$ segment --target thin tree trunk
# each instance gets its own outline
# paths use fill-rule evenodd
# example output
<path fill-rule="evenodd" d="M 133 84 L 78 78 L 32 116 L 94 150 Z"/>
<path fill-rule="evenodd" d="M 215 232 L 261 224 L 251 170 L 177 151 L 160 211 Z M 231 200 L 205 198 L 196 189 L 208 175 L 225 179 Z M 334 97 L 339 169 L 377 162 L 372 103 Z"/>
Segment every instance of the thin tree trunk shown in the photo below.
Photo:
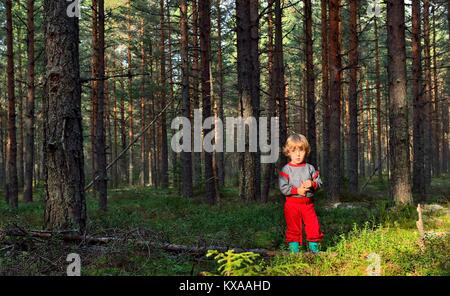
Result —
<path fill-rule="evenodd" d="M 140 159 L 141 157 L 140 166 L 140 182 L 141 186 L 145 186 L 148 173 L 147 172 L 147 163 L 148 163 L 146 150 L 147 150 L 146 144 L 147 140 L 146 133 L 141 138 L 141 151 Z M 146 90 L 145 86 L 146 82 L 145 75 L 143 75 L 141 79 L 140 91 L 141 95 L 140 105 L 141 119 L 141 130 L 145 129 L 146 123 Z M 142 19 L 141 22 L 141 67 L 141 72 L 145 74 L 146 65 L 146 61 L 145 42 L 144 38 L 146 33 L 144 19 Z"/>
<path fill-rule="evenodd" d="M 105 21 L 104 0 L 98 0 L 98 5 L 97 9 L 98 13 L 98 36 L 97 57 L 98 61 L 97 63 L 98 67 L 97 98 L 98 100 L 97 105 L 98 107 L 96 116 L 95 148 L 96 170 L 95 177 L 98 177 L 95 187 L 99 194 L 99 206 L 100 210 L 105 211 L 107 210 L 107 183 L 106 160 L 105 129 L 104 125 L 105 115 L 105 39 Z"/>
<path fill-rule="evenodd" d="M 17 160 L 18 184 L 18 190 L 23 192 L 24 178 L 24 152 L 23 154 L 24 146 L 24 127 L 23 102 L 24 98 L 23 83 L 24 79 L 23 70 L 22 41 L 21 43 L 22 33 L 21 26 L 18 26 L 17 34 L 18 46 L 17 56 L 18 62 L 18 78 L 20 82 L 18 85 L 18 100 L 16 99 L 18 106 L 18 122 L 19 126 L 17 146 L 18 151 Z M 21 6 L 20 1 L 17 1 L 18 5 Z"/>
<path fill-rule="evenodd" d="M 11 208 L 18 208 L 18 187 L 17 164 L 17 154 L 16 131 L 16 127 L 15 120 L 16 122 L 15 101 L 15 86 L 14 84 L 15 80 L 14 69 L 13 36 L 12 4 L 12 0 L 6 0 L 6 20 L 7 42 L 7 67 L 8 101 L 8 138 L 6 150 L 7 167 L 6 170 L 6 193 Z"/>
<path fill-rule="evenodd" d="M 423 98 L 423 87 L 421 59 L 421 31 L 420 24 L 421 20 L 420 11 L 420 0 L 413 0 L 412 3 L 412 73 L 413 111 L 413 149 L 414 155 L 413 160 L 413 191 L 421 195 L 426 195 L 423 177 L 424 171 L 424 128 L 423 109 L 424 105 Z"/>
<path fill-rule="evenodd" d="M 376 89 L 377 123 L 377 159 L 378 177 L 381 181 L 382 177 L 382 173 L 383 169 L 382 162 L 382 143 L 381 138 L 382 134 L 381 117 L 381 79 L 380 60 L 379 39 L 377 18 L 374 19 L 375 41 L 375 56 L 376 54 L 375 61 Z"/>
<path fill-rule="evenodd" d="M 124 79 L 120 79 L 120 84 L 122 93 L 120 103 L 120 121 L 121 143 L 121 150 L 124 150 L 127 146 L 126 122 L 125 113 L 125 96 L 126 92 L 124 83 Z M 127 156 L 124 156 L 121 162 L 121 180 L 126 181 L 128 177 L 127 171 L 128 167 L 128 160 Z M 122 66 L 122 74 L 124 74 L 124 70 Z M 131 138 L 130 141 L 132 140 Z"/>
<path fill-rule="evenodd" d="M 279 132 L 280 138 L 280 145 L 284 146 L 286 142 L 287 138 L 288 112 L 287 107 L 284 62 L 283 42 L 282 21 L 282 13 L 280 0 L 274 0 L 275 6 L 275 42 L 273 66 L 273 87 L 274 95 L 277 105 L 279 120 L 279 124 L 280 128 Z M 281 151 L 281 154 L 277 165 L 278 171 L 287 163 L 287 158 Z"/>
<path fill-rule="evenodd" d="M 364 98 L 362 78 L 361 71 L 360 72 L 360 80 L 361 82 L 359 88 L 359 113 L 361 114 L 360 119 L 361 125 L 360 123 L 359 142 L 359 175 L 363 178 L 367 177 L 366 176 L 365 169 L 365 141 L 367 132 L 365 128 L 366 124 L 364 113 L 365 106 L 364 102 Z"/>
<path fill-rule="evenodd" d="M 158 144 L 159 154 L 158 161 L 159 169 L 158 171 L 159 183 L 163 188 L 167 188 L 169 184 L 168 175 L 168 151 L 167 140 L 166 117 L 166 113 L 165 111 L 158 122 Z M 165 21 L 164 19 L 165 17 L 164 0 L 160 0 L 160 76 L 161 90 L 159 100 L 159 110 L 163 109 L 166 102 L 166 68 L 165 45 L 165 30 L 164 25 Z"/>
<path fill-rule="evenodd" d="M 34 145 L 35 137 L 35 130 L 34 126 L 35 122 L 35 117 L 34 113 L 35 107 L 35 44 L 34 34 L 35 30 L 34 21 L 34 0 L 27 0 L 27 48 L 28 62 L 27 85 L 27 97 L 25 109 L 25 139 L 24 152 L 25 156 L 24 187 L 24 202 L 33 202 L 33 182 L 35 143 Z"/>
<path fill-rule="evenodd" d="M 340 0 L 330 0 L 330 38 L 329 42 L 330 74 L 330 130 L 330 140 L 330 153 L 333 157 L 329 157 L 329 174 L 328 178 L 329 182 L 328 194 L 332 201 L 338 201 L 341 193 L 341 141 L 340 137 L 341 131 L 341 104 L 340 100 L 341 88 L 341 70 L 340 35 L 339 25 L 340 21 Z"/>
<path fill-rule="evenodd" d="M 259 24 L 258 5 L 258 0 L 243 1 L 236 1 L 237 23 L 237 36 L 238 66 L 238 86 L 241 105 L 240 106 L 241 115 L 245 121 L 249 118 L 256 118 L 256 126 L 258 126 L 259 110 L 260 99 L 259 94 L 259 89 L 260 83 L 259 78 L 260 68 L 259 70 L 258 33 Z M 259 150 L 257 147 L 257 152 L 249 152 L 249 137 L 246 137 L 246 152 L 240 154 L 240 179 L 239 186 L 241 199 L 249 201 L 255 201 L 260 199 L 260 168 Z M 281 9 L 279 9 L 277 20 L 281 21 Z M 282 95 L 284 98 L 284 91 Z"/>
<path fill-rule="evenodd" d="M 91 84 L 91 101 L 92 107 L 90 131 L 91 141 L 91 167 L 92 179 L 95 180 L 97 170 L 96 167 L 97 160 L 95 159 L 96 155 L 95 149 L 96 145 L 96 130 L 98 107 L 98 85 L 99 81 L 96 79 L 94 79 Z M 98 47 L 98 0 L 92 0 L 92 64 L 91 69 L 92 77 L 98 77 L 99 66 L 98 64 L 99 60 L 98 56 L 99 52 Z M 94 191 L 94 195 L 97 193 Z"/>
<path fill-rule="evenodd" d="M 118 152 L 118 147 L 119 129 L 118 108 L 117 97 L 116 84 L 116 80 L 115 78 L 112 82 L 112 94 L 114 98 L 113 113 L 113 125 L 114 125 L 113 129 L 114 137 L 112 154 L 113 152 L 113 159 L 117 158 Z M 119 183 L 119 166 L 114 166 L 113 173 L 113 179 L 114 187 L 117 187 Z M 113 47 L 112 56 L 112 67 L 113 71 L 116 71 L 116 46 Z"/>
<path fill-rule="evenodd" d="M 405 38 L 405 13 L 404 0 L 388 0 L 387 7 L 388 49 L 388 53 L 389 59 L 388 64 L 389 92 L 390 144 L 391 171 L 390 182 L 390 193 L 397 204 L 409 204 L 412 202 L 409 152 L 409 145 L 408 122 L 407 118 L 408 112 L 406 97 L 406 61 Z"/>
<path fill-rule="evenodd" d="M 191 121 L 191 109 L 189 89 L 189 57 L 188 26 L 188 13 L 186 0 L 181 0 L 180 5 L 180 20 L 181 42 L 182 77 L 182 95 L 183 105 L 182 110 L 183 116 Z M 181 156 L 182 158 L 182 193 L 183 197 L 191 198 L 193 197 L 192 178 L 192 156 L 191 152 L 182 152 Z"/>
<path fill-rule="evenodd" d="M 330 116 L 329 93 L 329 71 L 328 64 L 329 66 L 328 39 L 328 15 L 327 10 L 328 4 L 328 0 L 321 0 L 321 36 L 322 40 L 321 44 L 322 72 L 322 119 L 323 124 L 322 129 L 322 160 L 320 164 L 320 168 L 323 179 L 324 186 L 326 189 L 328 184 L 329 152 L 329 124 Z"/>
<path fill-rule="evenodd" d="M 45 228 L 50 230 L 71 229 L 76 229 L 83 233 L 86 225 L 86 205 L 84 187 L 83 140 L 81 106 L 81 91 L 79 57 L 79 26 L 77 18 L 68 18 L 66 14 L 67 4 L 66 0 L 44 0 L 46 69 L 46 82 L 47 96 L 45 104 L 45 117 L 44 139 L 46 187 L 45 192 Z"/>
<path fill-rule="evenodd" d="M 224 111 L 223 107 L 224 89 L 223 64 L 222 41 L 222 21 L 221 4 L 221 0 L 216 0 L 217 16 L 217 40 L 218 44 L 217 55 L 217 64 L 218 88 L 219 88 L 215 107 L 216 113 L 216 121 L 220 120 L 224 123 Z M 225 183 L 225 173 L 224 152 L 215 152 L 215 159 L 217 170 L 218 186 L 223 187 Z M 216 128 L 216 142 L 223 143 L 224 148 L 226 146 L 225 139 L 218 131 Z"/>
<path fill-rule="evenodd" d="M 433 172 L 434 176 L 440 176 L 441 170 L 440 147 L 439 139 L 440 131 L 439 105 L 439 84 L 437 72 L 437 68 L 438 66 L 436 56 L 436 36 L 435 7 L 433 4 L 432 11 L 432 20 L 433 36 L 432 40 L 433 54 L 433 61 L 432 59 L 433 67 L 433 91 L 432 98 L 433 96 L 432 105 L 432 136 L 433 156 L 432 160 L 433 168 Z"/>
<path fill-rule="evenodd" d="M 267 132 L 269 139 L 271 136 L 271 119 L 276 116 L 276 100 L 274 90 L 274 53 L 273 28 L 274 24 L 273 17 L 273 0 L 268 0 L 268 6 L 269 8 L 267 16 L 268 39 L 267 43 L 268 65 L 267 64 L 269 80 L 268 82 L 267 115 L 268 121 Z M 275 168 L 273 163 L 269 163 L 264 166 L 262 196 L 262 202 L 268 202 L 269 198 L 270 188 L 275 175 L 274 174 L 274 168 Z"/>
<path fill-rule="evenodd" d="M 211 87 L 210 80 L 211 58 L 211 42 L 210 38 L 211 20 L 210 16 L 211 6 L 210 0 L 199 0 L 198 5 L 199 12 L 200 36 L 201 64 L 202 73 L 201 77 L 202 103 L 203 110 L 202 115 L 205 120 L 212 115 L 211 108 Z M 213 172 L 212 153 L 210 152 L 204 151 L 204 153 L 205 192 L 208 202 L 212 204 L 217 201 L 217 195 L 215 183 L 217 182 Z M 203 128 L 203 133 L 204 137 L 213 130 L 211 129 Z"/>
<path fill-rule="evenodd" d="M 304 9 L 305 25 L 306 51 L 306 76 L 307 84 L 306 82 L 307 112 L 308 124 L 307 135 L 310 146 L 310 154 L 308 158 L 309 163 L 315 166 L 317 165 L 317 151 L 315 107 L 315 78 L 313 58 L 313 41 L 312 28 L 313 24 L 312 17 L 312 7 L 311 0 L 305 0 Z"/>
<path fill-rule="evenodd" d="M 423 9 L 424 13 L 423 17 L 424 27 L 423 35 L 424 41 L 424 79 L 425 83 L 424 88 L 424 103 L 423 107 L 424 111 L 424 168 L 423 181 L 425 184 L 425 192 L 429 194 L 431 185 L 432 167 L 432 126 L 431 122 L 432 118 L 432 100 L 431 77 L 430 31 L 429 14 L 429 0 L 424 0 L 424 5 Z"/>
<path fill-rule="evenodd" d="M 349 153 L 348 157 L 349 187 L 350 191 L 358 191 L 358 153 L 359 155 L 358 146 L 358 92 L 357 94 L 358 87 L 357 75 L 359 64 L 359 53 L 358 48 L 359 44 L 358 35 L 358 16 L 359 0 L 350 0 L 350 45 L 349 54 L 350 72 L 349 77 L 350 81 L 349 86 L 349 98 L 348 96 L 349 104 L 349 139 Z"/>
<path fill-rule="evenodd" d="M 132 34 L 131 30 L 132 26 L 131 7 L 131 0 L 128 0 L 128 25 L 127 29 L 128 33 L 127 61 L 128 67 L 128 92 L 129 104 L 128 108 L 129 124 L 128 136 L 131 142 L 134 137 L 134 112 L 133 87 L 132 64 Z M 134 150 L 132 146 L 129 150 L 128 175 L 129 173 L 128 179 L 130 187 L 134 184 Z"/>
<path fill-rule="evenodd" d="M 194 110 L 198 109 L 200 108 L 199 87 L 200 70 L 199 65 L 199 59 L 198 26 L 199 28 L 198 19 L 198 0 L 192 0 L 193 29 L 192 27 L 193 34 L 192 38 L 193 46 L 192 79 L 192 105 Z M 193 173 L 194 185 L 197 186 L 201 183 L 202 175 L 202 161 L 201 152 L 193 152 Z"/>

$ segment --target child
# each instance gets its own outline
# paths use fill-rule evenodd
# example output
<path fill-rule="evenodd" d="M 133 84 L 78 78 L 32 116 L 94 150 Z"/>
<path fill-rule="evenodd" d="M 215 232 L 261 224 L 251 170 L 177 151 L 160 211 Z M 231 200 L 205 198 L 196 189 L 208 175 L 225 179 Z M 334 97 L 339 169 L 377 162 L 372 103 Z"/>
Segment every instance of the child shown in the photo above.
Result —
<path fill-rule="evenodd" d="M 289 245 L 289 249 L 293 252 L 299 252 L 299 249 L 302 244 L 302 223 L 305 223 L 305 230 L 309 248 L 311 252 L 317 253 L 320 249 L 320 242 L 323 237 L 317 216 L 314 209 L 313 197 L 315 192 L 321 187 L 322 183 L 319 174 L 312 165 L 306 163 L 306 159 L 310 152 L 310 146 L 305 136 L 294 134 L 287 139 L 283 152 L 291 161 L 283 167 L 279 177 L 279 186 L 281 191 L 286 197 L 284 212 L 287 226 L 286 233 L 286 241 Z"/>

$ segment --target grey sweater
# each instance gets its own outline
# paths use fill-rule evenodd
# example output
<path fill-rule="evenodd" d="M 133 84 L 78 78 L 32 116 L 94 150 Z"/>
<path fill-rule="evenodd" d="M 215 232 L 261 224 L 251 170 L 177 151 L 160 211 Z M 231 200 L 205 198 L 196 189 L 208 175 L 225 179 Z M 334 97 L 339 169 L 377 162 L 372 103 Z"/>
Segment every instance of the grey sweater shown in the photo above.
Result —
<path fill-rule="evenodd" d="M 309 179 L 313 181 L 313 187 L 306 193 L 306 197 L 313 197 L 315 192 L 322 186 L 322 182 L 320 178 L 319 171 L 316 171 L 314 167 L 310 164 L 304 162 L 304 163 L 296 165 L 290 162 L 282 168 L 282 170 L 279 174 L 279 187 L 281 191 L 285 196 L 292 197 L 305 197 L 298 194 L 297 192 L 297 188 L 300 187 L 301 183 Z"/>

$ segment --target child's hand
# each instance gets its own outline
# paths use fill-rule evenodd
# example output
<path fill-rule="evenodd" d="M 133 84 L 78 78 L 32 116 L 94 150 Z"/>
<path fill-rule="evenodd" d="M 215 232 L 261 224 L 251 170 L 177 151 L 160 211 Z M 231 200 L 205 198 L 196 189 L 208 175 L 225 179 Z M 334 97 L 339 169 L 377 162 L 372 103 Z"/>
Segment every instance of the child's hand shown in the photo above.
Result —
<path fill-rule="evenodd" d="M 311 180 L 307 180 L 301 183 L 303 184 L 301 186 L 305 188 L 309 188 L 308 189 L 312 187 L 313 187 L 313 182 Z"/>
<path fill-rule="evenodd" d="M 309 189 L 302 186 L 300 186 L 297 190 L 298 194 L 302 196 L 306 196 L 306 194 L 309 190 Z"/>

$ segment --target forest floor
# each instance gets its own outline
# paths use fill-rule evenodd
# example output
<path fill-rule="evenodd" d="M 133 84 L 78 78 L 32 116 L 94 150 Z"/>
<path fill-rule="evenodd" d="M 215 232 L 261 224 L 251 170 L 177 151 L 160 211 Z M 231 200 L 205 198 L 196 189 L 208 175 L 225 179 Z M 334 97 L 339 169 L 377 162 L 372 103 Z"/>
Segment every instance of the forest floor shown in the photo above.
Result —
<path fill-rule="evenodd" d="M 369 183 L 362 194 L 347 194 L 340 204 L 331 204 L 320 191 L 317 197 L 316 209 L 325 237 L 320 255 L 313 255 L 304 251 L 297 255 L 289 254 L 284 243 L 284 231 L 283 204 L 280 194 L 274 189 L 270 202 L 264 204 L 239 201 L 237 189 L 229 187 L 222 189 L 221 204 L 211 206 L 201 201 L 201 192 L 192 201 L 181 198 L 172 190 L 158 190 L 147 188 L 129 188 L 109 191 L 109 208 L 107 214 L 98 210 L 97 201 L 92 195 L 88 196 L 88 230 L 90 235 L 97 237 L 116 237 L 120 239 L 106 245 L 93 245 L 64 243 L 59 239 L 44 240 L 35 238 L 0 236 L 0 275 L 66 275 L 67 264 L 66 260 L 69 253 L 77 253 L 81 256 L 82 275 L 187 275 L 210 274 L 241 275 L 367 275 L 369 265 L 376 273 L 378 261 L 380 275 L 450 275 L 450 175 L 432 179 L 432 193 L 425 203 L 423 217 L 426 234 L 424 251 L 419 246 L 419 234 L 416 227 L 417 213 L 415 206 L 396 208 L 387 197 L 387 182 L 376 180 Z M 30 204 L 21 204 L 18 211 L 10 211 L 4 202 L 0 202 L 0 230 L 15 225 L 28 230 L 42 230 L 43 220 L 42 190 L 38 190 L 36 201 Z M 150 245 L 136 245 L 133 240 L 160 242 L 189 246 L 218 246 L 248 248 L 261 248 L 277 252 L 276 256 L 268 258 L 246 254 L 221 253 L 215 254 L 216 258 L 180 252 L 168 252 Z M 227 258 L 228 264 L 219 263 L 219 258 Z"/>

